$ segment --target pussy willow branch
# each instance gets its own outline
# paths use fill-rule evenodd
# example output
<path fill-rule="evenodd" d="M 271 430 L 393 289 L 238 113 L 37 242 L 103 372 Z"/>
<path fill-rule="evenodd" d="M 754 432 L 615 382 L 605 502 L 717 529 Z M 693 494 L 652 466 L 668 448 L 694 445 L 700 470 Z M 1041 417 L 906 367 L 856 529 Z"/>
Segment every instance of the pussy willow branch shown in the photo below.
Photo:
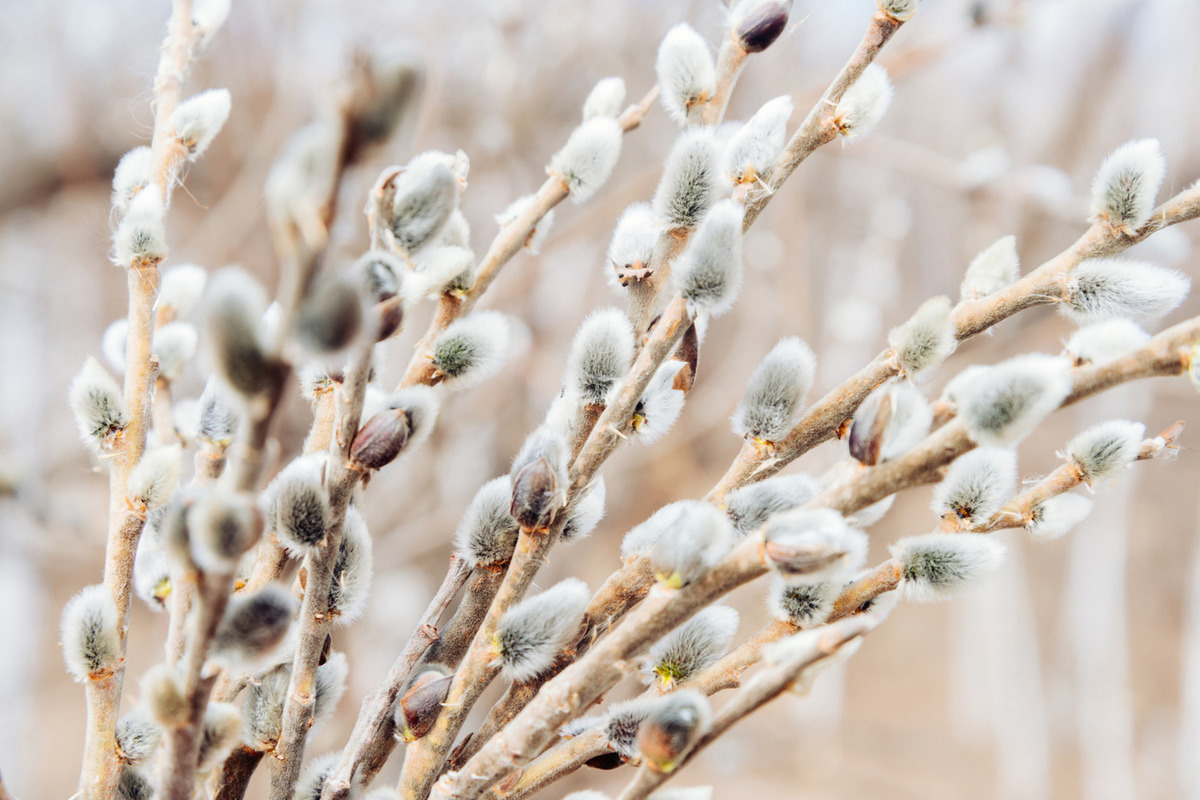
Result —
<path fill-rule="evenodd" d="M 702 124 L 712 126 L 719 125 L 723 118 L 734 88 L 749 55 L 741 46 L 731 30 L 726 36 L 719 50 L 716 65 L 717 79 L 716 90 L 704 107 L 702 117 Z"/>
<path fill-rule="evenodd" d="M 1169 199 L 1158 208 L 1149 222 L 1129 237 L 1098 223 L 1093 225 L 1069 248 L 1043 264 L 1002 291 L 984 298 L 965 300 L 956 305 L 951 315 L 959 342 L 965 341 L 1022 310 L 1059 301 L 1063 296 L 1065 275 L 1084 259 L 1118 254 L 1163 228 L 1200 216 L 1200 186 L 1194 186 Z M 874 389 L 901 371 L 890 350 L 884 350 L 868 365 L 813 404 L 793 429 L 775 445 L 774 454 L 768 454 L 752 443 L 745 444 L 730 468 L 708 495 L 708 499 L 718 502 L 733 489 L 771 476 L 817 445 L 834 437 L 840 427 Z"/>
<path fill-rule="evenodd" d="M 450 324 L 470 311 L 498 275 L 499 271 L 525 246 L 537 225 L 550 211 L 568 196 L 567 186 L 559 177 L 551 175 L 534 195 L 534 200 L 524 212 L 504 225 L 494 238 L 479 265 L 471 288 L 461 297 L 445 293 L 439 300 L 437 309 L 427 331 L 418 344 L 400 383 L 401 387 L 429 383 L 433 380 L 434 370 L 428 357 L 435 339 Z M 640 102 L 627 108 L 617 119 L 626 134 L 639 126 L 658 95 L 658 87 L 653 87 Z"/>
<path fill-rule="evenodd" d="M 792 658 L 786 663 L 771 667 L 759 673 L 744 687 L 735 692 L 727 704 L 714 715 L 711 728 L 682 759 L 677 767 L 670 773 L 659 773 L 644 764 L 633 779 L 619 796 L 617 800 L 641 800 L 689 763 L 708 745 L 728 730 L 735 724 L 780 695 L 804 678 L 805 671 L 836 654 L 841 648 L 872 630 L 881 620 L 870 614 L 862 614 L 817 628 L 809 650 L 802 656 Z"/>
<path fill-rule="evenodd" d="M 270 762 L 272 800 L 291 800 L 300 773 L 306 737 L 312 722 L 315 703 L 316 671 L 325 640 L 334 622 L 329 603 L 334 570 L 343 536 L 343 524 L 352 493 L 362 473 L 350 468 L 348 458 L 352 442 L 359 427 L 372 359 L 373 345 L 365 345 L 354 357 L 346 371 L 344 383 L 336 390 L 335 434 L 331 442 L 326 477 L 332 519 L 324 543 L 305 559 L 307 573 L 304 596 L 297 623 L 298 633 L 296 650 L 282 716 L 281 732 Z"/>
<path fill-rule="evenodd" d="M 445 610 L 471 574 L 459 556 L 453 554 L 446 577 L 426 609 L 414 633 L 390 669 L 382 686 L 364 699 L 360 713 L 337 768 L 326 781 L 322 796 L 330 800 L 346 800 L 354 782 L 368 783 L 382 767 L 395 745 L 393 715 L 397 699 L 416 664 L 438 638 L 437 624 Z"/>
<path fill-rule="evenodd" d="M 535 698 L 515 718 L 456 773 L 448 773 L 435 785 L 433 797 L 467 800 L 478 797 L 497 782 L 534 758 L 557 734 L 558 727 L 582 711 L 637 666 L 633 659 L 644 651 L 666 631 L 675 627 L 717 598 L 766 572 L 761 541 L 748 539 L 742 542 L 717 566 L 697 581 L 679 590 L 659 589 L 653 591 L 607 636 L 596 643 L 583 657 L 546 684 Z"/>
<path fill-rule="evenodd" d="M 494 787 L 488 795 L 490 800 L 522 800 L 581 768 L 593 758 L 612 752 L 603 731 L 598 727 L 594 727 L 568 740 L 559 743 L 542 754 L 521 771 L 519 778 L 511 787 Z"/>
<path fill-rule="evenodd" d="M 829 86 L 820 100 L 814 105 L 765 178 L 765 185 L 747 200 L 743 230 L 748 229 L 761 213 L 775 193 L 795 170 L 812 152 L 836 138 L 838 131 L 834 119 L 836 106 L 846 92 L 874 60 L 880 50 L 903 23 L 880 12 L 873 16 L 863 37 L 855 51 Z"/>
<path fill-rule="evenodd" d="M 79 788 L 83 800 L 107 798 L 115 793 L 120 771 L 114 736 L 123 685 L 125 652 L 134 557 L 145 519 L 130 512 L 126 502 L 128 476 L 145 451 L 157 364 L 151 353 L 158 279 L 158 263 L 126 265 L 129 294 L 124 402 L 129 420 L 110 468 L 109 510 L 103 581 L 116 607 L 118 618 L 118 646 L 122 657 L 113 675 L 99 681 L 90 681 L 85 689 L 87 721 Z M 193 44 L 190 0 L 175 0 L 155 79 L 156 116 L 152 143 L 155 183 L 166 201 L 173 176 L 168 167 L 171 141 L 168 120 L 177 105 Z"/>

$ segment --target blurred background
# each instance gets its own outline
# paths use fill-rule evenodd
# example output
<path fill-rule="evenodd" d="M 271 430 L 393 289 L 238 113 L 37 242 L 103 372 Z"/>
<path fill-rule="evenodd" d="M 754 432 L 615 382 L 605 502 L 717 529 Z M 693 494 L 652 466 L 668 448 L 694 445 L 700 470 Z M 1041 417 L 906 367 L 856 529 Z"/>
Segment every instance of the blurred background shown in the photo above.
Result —
<path fill-rule="evenodd" d="M 615 566 L 623 532 L 667 501 L 704 495 L 739 449 L 727 421 L 748 375 L 778 337 L 800 334 L 819 354 L 818 394 L 850 375 L 884 346 L 886 333 L 932 294 L 954 295 L 969 258 L 1002 235 L 1015 234 L 1026 271 L 1063 249 L 1084 231 L 1091 174 L 1109 151 L 1131 138 L 1158 137 L 1168 160 L 1163 198 L 1200 178 L 1198 6 L 1193 0 L 930 0 L 884 51 L 897 99 L 878 129 L 859 143 L 821 149 L 788 182 L 747 237 L 747 281 L 735 310 L 710 326 L 695 389 L 675 430 L 654 447 L 626 446 L 607 465 L 608 516 L 591 539 L 555 550 L 539 585 L 575 573 L 596 587 Z M 821 677 L 809 698 L 788 696 L 745 721 L 672 784 L 713 784 L 717 797 L 1073 798 L 1200 797 L 1200 460 L 1187 431 L 1177 461 L 1142 464 L 1097 494 L 1095 512 L 1073 535 L 1044 545 L 1003 533 L 1011 555 L 1000 576 L 952 604 L 900 607 L 844 668 Z M 118 158 L 150 137 L 150 85 L 170 4 L 145 0 L 0 0 L 0 492 L 0 584 L 7 609 L 0 672 L 0 770 L 16 798 L 62 798 L 74 793 L 83 738 L 84 694 L 65 674 L 56 640 L 59 611 L 70 594 L 101 577 L 107 482 L 79 441 L 66 402 L 66 385 L 126 303 L 124 277 L 109 264 L 109 183 Z M 677 21 L 688 20 L 715 44 L 723 33 L 718 0 L 589 0 L 585 2 L 260 0 L 239 3 L 190 76 L 189 90 L 227 86 L 235 103 L 228 125 L 176 194 L 167 225 L 173 263 L 240 264 L 272 288 L 278 275 L 261 207 L 264 175 L 284 139 L 322 107 L 356 47 L 407 48 L 427 69 L 426 92 L 410 124 L 345 182 L 329 265 L 345 264 L 366 246 L 363 200 L 379 169 L 424 149 L 465 150 L 473 162 L 463 205 L 480 255 L 497 229 L 492 215 L 543 181 L 543 166 L 576 124 L 582 100 L 598 78 L 623 76 L 633 100 L 652 87 L 657 42 Z M 313 733 L 309 755 L 341 747 L 363 697 L 383 676 L 441 578 L 459 514 L 481 483 L 502 472 L 557 390 L 569 339 L 590 309 L 624 303 L 604 283 L 604 254 L 612 224 L 626 204 L 649 198 L 676 130 L 657 106 L 629 137 L 612 180 L 584 207 L 564 203 L 540 256 L 518 255 L 482 302 L 524 320 L 516 351 L 503 372 L 473 392 L 449 396 L 433 440 L 419 454 L 377 476 L 363 505 L 376 540 L 376 577 L 368 616 L 337 636 L 352 665 L 349 690 L 335 719 Z M 769 98 L 790 93 L 797 105 L 793 128 L 858 41 L 874 8 L 873 0 L 796 0 L 789 33 L 746 66 L 728 116 L 744 120 Z M 1186 379 L 1159 379 L 1114 391 L 1054 416 L 1020 447 L 1022 475 L 1045 475 L 1066 439 L 1092 422 L 1119 416 L 1142 421 L 1155 433 L 1180 418 L 1200 427 L 1200 402 Z M 1047 309 L 1034 309 L 965 345 L 922 386 L 932 398 L 958 369 L 1025 351 L 1059 352 L 1071 326 Z M 906 493 L 871 531 L 873 563 L 900 536 L 930 530 L 935 522 L 926 490 Z M 137 701 L 137 677 L 160 658 L 167 620 L 137 603 L 132 617 L 126 707 Z M 1131 253 L 1200 276 L 1199 222 L 1166 230 Z M 383 381 L 395 383 L 429 314 L 424 306 L 388 350 Z M 311 415 L 297 391 L 277 431 L 282 456 L 298 450 Z M 761 581 L 732 595 L 745 636 L 768 621 Z M 615 792 L 631 773 L 586 771 L 544 793 L 551 798 L 585 786 Z M 844 443 L 827 443 L 793 468 L 818 473 L 844 457 Z M 177 396 L 196 396 L 203 378 L 193 365 L 178 385 Z M 1200 312 L 1195 298 L 1152 331 Z M 394 757 L 380 779 L 394 782 L 400 761 Z"/>

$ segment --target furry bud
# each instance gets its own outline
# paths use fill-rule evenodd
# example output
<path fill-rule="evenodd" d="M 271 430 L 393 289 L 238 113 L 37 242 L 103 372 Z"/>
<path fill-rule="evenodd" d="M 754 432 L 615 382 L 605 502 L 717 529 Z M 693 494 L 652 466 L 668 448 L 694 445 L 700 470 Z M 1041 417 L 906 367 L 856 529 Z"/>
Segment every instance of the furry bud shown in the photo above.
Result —
<path fill-rule="evenodd" d="M 807 344 L 798 337 L 787 337 L 776 344 L 755 370 L 732 418 L 733 433 L 763 443 L 772 443 L 783 438 L 798 421 L 804 399 L 813 382 L 815 369 L 815 357 Z"/>
<path fill-rule="evenodd" d="M 634 337 L 626 315 L 614 308 L 594 312 L 585 319 L 573 341 L 567 362 L 565 383 L 569 391 L 578 395 L 583 404 L 604 405 L 610 393 L 619 380 L 628 372 L 634 356 Z"/>
<path fill-rule="evenodd" d="M 231 574 L 236 568 L 242 555 L 251 549 L 260 539 L 263 529 L 263 519 L 249 495 L 231 493 L 218 486 L 208 492 L 192 506 L 188 513 L 187 526 L 190 533 L 191 555 L 196 564 L 203 570 L 220 574 Z"/>
<path fill-rule="evenodd" d="M 1113 230 L 1129 235 L 1148 221 L 1153 211 L 1156 196 L 1165 175 L 1166 166 L 1160 143 L 1155 139 L 1143 139 L 1126 143 L 1106 157 L 1093 179 L 1090 211 L 1093 220 L 1104 222 Z"/>
<path fill-rule="evenodd" d="M 604 732 L 609 745 L 617 753 L 625 759 L 634 759 L 638 754 L 636 739 L 639 726 L 657 702 L 657 698 L 648 698 L 642 697 L 616 704 L 609 710 L 604 722 Z"/>
<path fill-rule="evenodd" d="M 760 108 L 750 120 L 735 133 L 724 150 L 724 171 L 727 179 L 736 184 L 753 182 L 770 169 L 782 151 L 786 141 L 787 125 L 794 108 L 791 97 L 781 96 L 769 101 Z M 773 2 L 767 2 L 762 5 L 780 5 Z"/>
<path fill-rule="evenodd" d="M 114 173 L 112 197 L 112 204 L 119 217 L 124 216 L 134 196 L 153 182 L 153 163 L 151 147 L 139 146 L 129 151 L 120 159 Z"/>
<path fill-rule="evenodd" d="M 527 236 L 523 247 L 533 254 L 537 254 L 548 236 L 554 222 L 554 212 L 552 208 L 544 214 L 535 224 Z M 507 206 L 501 213 L 496 215 L 495 220 L 502 228 L 514 223 L 534 205 L 535 195 L 530 194 L 517 199 Z"/>
<path fill-rule="evenodd" d="M 296 599 L 279 585 L 269 584 L 252 595 L 234 595 L 215 633 L 211 649 L 212 658 L 227 668 L 248 671 L 256 664 L 276 650 L 288 633 L 297 610 Z"/>
<path fill-rule="evenodd" d="M 1061 404 L 1072 388 L 1065 359 L 1036 355 L 1027 355 L 1014 358 L 995 366 L 973 371 L 973 379 L 956 390 L 955 402 L 972 440 L 980 444 L 1003 447 L 1015 444 Z"/>
<path fill-rule="evenodd" d="M 143 512 L 163 505 L 178 485 L 182 472 L 182 449 L 178 444 L 151 448 L 146 450 L 136 466 L 130 471 L 126 487 L 127 499 L 133 507 Z"/>
<path fill-rule="evenodd" d="M 729 28 L 734 39 L 745 53 L 758 53 L 770 47 L 786 29 L 792 2 L 775 0 L 741 0 L 731 5 Z"/>
<path fill-rule="evenodd" d="M 1034 507 L 1025 527 L 1026 531 L 1035 539 L 1043 541 L 1050 541 L 1063 536 L 1087 517 L 1094 504 L 1088 498 L 1073 494 L 1064 494 L 1051 497 Z"/>
<path fill-rule="evenodd" d="M 776 618 L 787 621 L 800 628 L 810 628 L 824 623 L 832 611 L 841 589 L 841 581 L 820 581 L 809 583 L 791 583 L 776 574 L 772 580 L 769 591 L 768 602 L 772 613 Z"/>
<path fill-rule="evenodd" d="M 263 327 L 266 304 L 264 292 L 258 282 L 240 269 L 226 268 L 213 275 L 207 292 L 205 321 L 207 342 L 216 373 L 234 391 L 247 398 L 264 391 L 277 379 L 279 366 L 267 355 Z"/>
<path fill-rule="evenodd" d="M 743 208 L 732 200 L 723 200 L 716 204 L 706 216 L 676 264 L 672 276 L 680 292 L 697 311 L 716 316 L 731 308 L 742 285 L 742 230 Z"/>
<path fill-rule="evenodd" d="M 206 40 L 211 38 L 223 24 L 227 17 L 230 10 L 231 0 L 193 0 L 191 8 L 191 17 L 192 23 L 200 37 Z"/>
<path fill-rule="evenodd" d="M 704 107 L 716 91 L 716 71 L 711 51 L 702 36 L 688 24 L 682 23 L 672 28 L 663 39 L 658 50 L 656 69 L 663 105 L 669 116 L 681 126 L 688 124 L 690 118 Z"/>
<path fill-rule="evenodd" d="M 445 227 L 458 202 L 458 182 L 450 167 L 438 161 L 418 161 L 419 155 L 409 165 L 398 182 L 390 223 L 390 230 L 398 246 L 410 255 L 436 238 Z"/>
<path fill-rule="evenodd" d="M 631 422 L 633 434 L 642 443 L 648 445 L 657 441 L 666 434 L 678 419 L 684 405 L 685 391 L 677 385 L 679 375 L 686 365 L 679 361 L 668 360 L 659 367 L 636 406 Z"/>
<path fill-rule="evenodd" d="M 128 329 L 128 319 L 122 318 L 113 322 L 105 329 L 101 339 L 101 351 L 105 359 L 113 369 L 119 372 L 124 372 Z"/>
<path fill-rule="evenodd" d="M 960 287 L 960 297 L 964 300 L 975 299 L 991 295 L 1006 288 L 1018 279 L 1020 272 L 1019 257 L 1016 248 L 1016 236 L 1009 235 L 1001 238 L 975 256 L 969 264 Z"/>
<path fill-rule="evenodd" d="M 184 100 L 176 108 L 167 122 L 173 136 L 187 151 L 189 160 L 194 161 L 206 150 L 226 122 L 231 109 L 231 94 L 225 89 L 211 89 Z"/>
<path fill-rule="evenodd" d="M 962 455 L 951 464 L 944 479 L 934 487 L 932 507 L 939 516 L 956 519 L 967 525 L 983 523 L 992 517 L 1013 492 L 1016 476 L 1016 454 L 1012 450 L 990 447 L 983 447 Z"/>
<path fill-rule="evenodd" d="M 834 122 L 840 134 L 850 140 L 856 139 L 872 130 L 884 116 L 890 105 L 893 97 L 893 88 L 885 69 L 874 62 L 865 68 L 854 84 L 848 88 L 835 108 Z"/>
<path fill-rule="evenodd" d="M 232 704 L 220 702 L 210 702 L 206 708 L 201 727 L 197 771 L 201 773 L 205 772 L 221 763 L 241 741 L 242 721 L 238 708 Z"/>
<path fill-rule="evenodd" d="M 920 0 L 877 0 L 877 4 L 881 12 L 894 19 L 900 22 L 905 22 L 911 19 L 915 14 L 920 4 Z"/>
<path fill-rule="evenodd" d="M 663 173 L 653 198 L 652 205 L 660 223 L 668 228 L 690 230 L 697 227 L 718 198 L 720 190 L 720 151 L 711 131 L 704 128 L 685 132 L 678 137 L 665 162 Z"/>
<path fill-rule="evenodd" d="M 716 662 L 728 649 L 736 632 L 739 616 L 735 610 L 725 605 L 715 604 L 704 608 L 659 640 L 650 650 L 642 676 L 645 683 L 654 685 L 659 691 L 666 692 Z"/>
<path fill-rule="evenodd" d="M 910 450 L 928 434 L 932 423 L 932 410 L 920 391 L 908 382 L 893 382 L 873 391 L 855 412 L 848 441 L 850 455 L 864 465 L 871 466 L 897 458 Z"/>
<path fill-rule="evenodd" d="M 366 524 L 358 510 L 352 506 L 346 509 L 340 546 L 334 568 L 329 595 L 329 614 L 335 618 L 335 624 L 347 624 L 357 619 L 365 608 L 371 583 L 373 566 L 372 543 Z"/>
<path fill-rule="evenodd" d="M 824 580 L 844 579 L 861 567 L 866 558 L 867 538 L 862 531 L 852 528 L 841 514 L 831 509 L 807 509 L 799 508 L 776 514 L 767 521 L 764 528 L 765 552 L 769 565 L 787 580 L 808 583 Z"/>
<path fill-rule="evenodd" d="M 231 443 L 238 426 L 238 414 L 217 382 L 209 380 L 197 403 L 196 414 L 197 418 L 196 422 L 197 438 L 211 446 L 224 449 Z"/>
<path fill-rule="evenodd" d="M 113 236 L 113 262 L 116 266 L 136 269 L 156 265 L 166 257 L 167 249 L 165 229 L 163 221 L 164 211 L 162 197 L 156 188 L 150 191 L 140 191 L 131 200 Z"/>
<path fill-rule="evenodd" d="M 120 385 L 106 372 L 94 358 L 89 358 L 71 383 L 69 391 L 69 400 L 82 439 L 93 451 L 100 453 L 110 450 L 114 442 L 124 431 L 129 422 Z"/>
<path fill-rule="evenodd" d="M 120 772 L 115 796 L 116 800 L 154 800 L 154 785 L 142 771 L 125 765 Z"/>
<path fill-rule="evenodd" d="M 1066 345 L 1066 352 L 1078 364 L 1090 363 L 1096 366 L 1101 366 L 1124 356 L 1141 347 L 1150 339 L 1150 335 L 1130 320 L 1118 318 L 1090 325 L 1079 329 L 1071 336 Z"/>
<path fill-rule="evenodd" d="M 611 77 L 600 80 L 593 88 L 585 100 L 582 113 L 584 121 L 599 117 L 615 118 L 620 115 L 626 94 L 626 86 L 624 80 L 619 77 Z"/>
<path fill-rule="evenodd" d="M 509 324 L 501 313 L 493 311 L 483 311 L 473 313 L 450 324 L 434 341 L 432 360 L 435 371 L 435 376 L 440 382 L 459 388 L 467 388 L 484 380 L 499 370 L 507 350 L 509 335 Z"/>
<path fill-rule="evenodd" d="M 512 488 L 511 513 L 520 525 L 528 531 L 547 527 L 565 500 L 565 491 L 568 484 L 568 448 L 562 436 L 545 423 L 529 435 L 515 459 L 510 474 Z"/>
<path fill-rule="evenodd" d="M 362 328 L 365 314 L 364 298 L 356 284 L 349 277 L 339 276 L 318 283 L 312 287 L 297 312 L 293 327 L 297 342 L 312 354 L 336 354 L 352 344 Z"/>
<path fill-rule="evenodd" d="M 122 658 L 121 647 L 118 634 L 118 612 L 105 585 L 94 585 L 85 588 L 71 598 L 64 608 L 61 620 L 60 635 L 64 658 L 68 671 L 78 683 L 106 677 L 116 669 Z"/>
<path fill-rule="evenodd" d="M 631 281 L 644 279 L 650 276 L 649 268 L 658 236 L 659 221 L 654 209 L 649 203 L 639 203 L 628 206 L 617 221 L 608 250 L 608 260 L 611 268 L 608 273 L 611 282 L 620 287 L 628 286 Z"/>
<path fill-rule="evenodd" d="M 948 297 L 940 296 L 931 299 L 922 304 L 909 320 L 889 333 L 888 341 L 902 370 L 910 377 L 940 364 L 953 352 L 957 344 L 954 325 L 950 319 L 951 303 Z"/>
<path fill-rule="evenodd" d="M 732 528 L 726 517 L 710 505 L 699 501 L 680 501 L 664 507 L 644 524 L 658 529 L 660 533 L 647 553 L 658 579 L 669 587 L 676 588 L 689 584 L 702 576 L 722 559 L 732 545 Z"/>
<path fill-rule="evenodd" d="M 260 675 L 247 687 L 243 710 L 245 740 L 248 746 L 261 750 L 270 750 L 277 741 L 281 730 L 283 707 L 288 693 L 291 665 L 290 660 Z M 346 659 L 342 653 L 332 653 L 326 662 L 317 667 L 314 691 L 314 726 L 328 718 L 344 692 L 347 669 Z"/>
<path fill-rule="evenodd" d="M 725 511 L 738 535 L 742 538 L 760 527 L 773 515 L 802 505 L 816 496 L 818 489 L 816 482 L 808 475 L 795 474 L 774 477 L 736 489 L 725 498 Z"/>
<path fill-rule="evenodd" d="M 195 355 L 198 337 L 196 329 L 189 322 L 173 321 L 162 326 L 154 332 L 152 353 L 158 362 L 160 377 L 168 381 L 175 381 L 188 361 Z"/>
<path fill-rule="evenodd" d="M 441 665 L 434 664 L 426 668 L 411 679 L 397 703 L 394 719 L 394 725 L 398 732 L 395 736 L 403 741 L 412 742 L 424 736 L 436 721 L 453 681 L 453 673 Z"/>
<path fill-rule="evenodd" d="M 512 494 L 508 476 L 503 476 L 492 480 L 482 486 L 471 501 L 455 533 L 456 551 L 469 567 L 501 565 L 508 562 L 512 555 L 519 533 L 519 526 L 510 513 Z"/>
<path fill-rule="evenodd" d="M 547 173 L 558 177 L 565 183 L 572 199 L 577 203 L 582 203 L 593 195 L 609 178 L 619 158 L 623 135 L 622 128 L 613 117 L 601 116 L 585 121 L 573 131 L 566 144 L 553 156 L 547 169 Z"/>
<path fill-rule="evenodd" d="M 590 596 L 588 586 L 576 578 L 568 578 L 535 596 L 527 598 L 508 610 L 499 620 L 493 640 L 493 648 L 500 663 L 505 681 L 527 682 L 550 668 L 559 654 L 570 645 L 578 634 Z"/>
<path fill-rule="evenodd" d="M 172 730 L 188 723 L 190 716 L 190 704 L 184 690 L 182 678 L 175 669 L 166 664 L 159 664 L 147 671 L 140 681 L 141 702 L 151 718 L 165 729 Z"/>
<path fill-rule="evenodd" d="M 174 319 L 180 319 L 190 314 L 200 300 L 207 282 L 208 274 L 204 268 L 194 264 L 182 264 L 164 270 L 161 277 L 156 305 L 157 310 L 169 309 Z"/>
<path fill-rule="evenodd" d="M 905 598 L 919 602 L 927 602 L 946 599 L 957 594 L 971 582 L 995 572 L 1001 565 L 1006 549 L 995 539 L 986 535 L 972 535 L 948 533 L 932 533 L 901 539 L 889 548 L 891 554 L 901 565 L 903 572 L 901 589 Z"/>
<path fill-rule="evenodd" d="M 646 763 L 656 772 L 672 773 L 692 748 L 711 728 L 712 712 L 707 697 L 694 690 L 685 689 L 668 694 L 655 705 L 639 727 L 636 740 L 639 751 Z"/>
<path fill-rule="evenodd" d="M 1190 290 L 1190 279 L 1181 272 L 1147 263 L 1113 258 L 1094 258 L 1083 261 L 1073 269 L 1067 282 L 1066 300 L 1058 307 L 1061 313 L 1078 324 L 1096 322 L 1119 317 L 1131 317 L 1137 319 L 1156 319 L 1167 315 L 1181 304 Z"/>
<path fill-rule="evenodd" d="M 578 502 L 566 521 L 560 534 L 560 540 L 565 541 L 575 541 L 587 537 L 597 526 L 603 517 L 605 512 L 606 489 L 604 481 L 600 476 Z"/>
<path fill-rule="evenodd" d="M 136 709 L 118 720 L 115 732 L 118 759 L 125 764 L 138 763 L 154 753 L 162 734 L 162 728 L 141 711 Z"/>
<path fill-rule="evenodd" d="M 133 579 L 134 591 L 153 612 L 163 611 L 172 590 L 172 585 L 168 560 L 160 542 L 154 540 L 156 533 L 152 530 L 148 520 L 146 529 L 139 540 L 134 563 Z"/>
<path fill-rule="evenodd" d="M 281 543 L 294 554 L 304 554 L 319 546 L 324 540 L 332 520 L 332 513 L 322 479 L 324 462 L 315 458 L 302 457 L 294 460 L 280 472 L 269 488 L 269 494 L 274 499 L 275 519 L 275 531 Z"/>
<path fill-rule="evenodd" d="M 1094 482 L 1114 478 L 1137 457 L 1145 434 L 1145 426 L 1141 423 L 1122 420 L 1113 420 L 1093 426 L 1074 437 L 1066 447 L 1067 458 L 1076 465 L 1089 485 Z"/>

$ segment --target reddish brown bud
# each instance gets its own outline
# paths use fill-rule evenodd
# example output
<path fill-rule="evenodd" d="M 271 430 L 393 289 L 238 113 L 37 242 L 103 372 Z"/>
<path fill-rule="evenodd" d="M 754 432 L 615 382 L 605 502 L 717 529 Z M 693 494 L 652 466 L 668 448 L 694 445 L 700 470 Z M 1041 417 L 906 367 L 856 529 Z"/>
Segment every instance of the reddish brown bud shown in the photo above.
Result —
<path fill-rule="evenodd" d="M 400 698 L 395 718 L 396 726 L 399 730 L 398 736 L 407 742 L 412 742 L 424 736 L 435 722 L 449 691 L 453 676 L 444 668 L 439 665 L 432 665 L 414 678 L 405 694 Z"/>
<path fill-rule="evenodd" d="M 739 19 L 733 32 L 734 38 L 746 53 L 757 53 L 763 51 L 776 41 L 786 28 L 788 21 L 790 3 L 777 2 L 769 0 L 748 11 Z"/>
<path fill-rule="evenodd" d="M 851 456 L 866 466 L 874 466 L 879 462 L 892 414 L 892 399 L 889 394 L 884 393 L 874 414 L 867 417 L 855 417 L 850 430 L 848 443 Z"/>
<path fill-rule="evenodd" d="M 560 490 L 555 473 L 545 456 L 541 457 L 531 463 L 520 472 L 514 482 L 510 512 L 524 530 L 537 530 L 547 528 L 561 505 Z"/>
<path fill-rule="evenodd" d="M 370 418 L 357 433 L 351 445 L 350 462 L 359 469 L 370 470 L 378 470 L 396 458 L 406 445 L 411 431 L 411 424 L 407 413 L 400 408 L 382 410 Z"/>

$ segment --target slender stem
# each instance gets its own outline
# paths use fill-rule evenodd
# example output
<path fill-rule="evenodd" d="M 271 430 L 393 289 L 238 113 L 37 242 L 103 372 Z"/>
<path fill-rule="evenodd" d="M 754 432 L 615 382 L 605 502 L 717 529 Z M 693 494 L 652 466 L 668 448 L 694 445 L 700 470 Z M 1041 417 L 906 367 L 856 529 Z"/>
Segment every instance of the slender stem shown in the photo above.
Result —
<path fill-rule="evenodd" d="M 502 792 L 496 787 L 488 796 L 493 800 L 522 800 L 581 768 L 592 759 L 612 751 L 602 731 L 596 727 L 556 745 L 541 755 L 522 770 L 519 778 L 512 787 Z"/>
<path fill-rule="evenodd" d="M 716 67 L 717 77 L 716 91 L 704 107 L 702 118 L 702 124 L 710 126 L 718 125 L 722 121 L 734 88 L 749 55 L 738 43 L 731 31 L 722 44 L 718 54 Z"/>
<path fill-rule="evenodd" d="M 632 281 L 627 288 L 628 304 L 627 314 L 635 334 L 635 342 L 639 348 L 642 343 L 642 339 L 658 311 L 662 292 L 670 283 L 671 264 L 684 249 L 691 234 L 691 229 L 677 228 L 661 232 L 655 243 L 646 277 Z"/>
<path fill-rule="evenodd" d="M 223 763 L 217 789 L 213 800 L 242 800 L 248 787 L 250 780 L 265 754 L 265 752 L 241 745 Z"/>
<path fill-rule="evenodd" d="M 414 633 L 390 669 L 383 684 L 364 700 L 353 731 L 345 747 L 339 764 L 327 779 L 322 795 L 325 800 L 346 800 L 354 784 L 366 785 L 382 767 L 395 745 L 393 711 L 398 697 L 418 661 L 438 638 L 437 623 L 454 597 L 466 582 L 471 573 L 459 556 L 453 554 L 445 578 L 425 611 Z"/>

